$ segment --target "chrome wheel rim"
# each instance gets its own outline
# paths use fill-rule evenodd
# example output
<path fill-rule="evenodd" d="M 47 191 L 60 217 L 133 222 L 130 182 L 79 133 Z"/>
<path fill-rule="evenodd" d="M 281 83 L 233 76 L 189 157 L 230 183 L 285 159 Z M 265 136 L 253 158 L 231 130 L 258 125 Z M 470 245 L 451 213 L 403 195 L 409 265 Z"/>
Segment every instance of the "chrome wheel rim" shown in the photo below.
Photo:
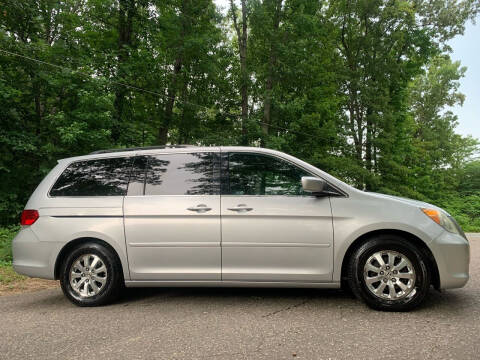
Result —
<path fill-rule="evenodd" d="M 75 260 L 71 266 L 70 271 L 70 284 L 75 294 L 83 298 L 97 295 L 106 285 L 108 275 L 106 266 L 100 257 L 94 254 L 85 254 Z"/>
<path fill-rule="evenodd" d="M 404 298 L 411 297 L 415 294 L 415 278 L 416 280 L 415 270 L 410 260 L 404 255 L 398 252 L 390 250 L 378 251 L 369 257 L 364 267 L 364 280 L 367 287 L 370 292 L 377 297 L 389 300 L 399 300 Z"/>

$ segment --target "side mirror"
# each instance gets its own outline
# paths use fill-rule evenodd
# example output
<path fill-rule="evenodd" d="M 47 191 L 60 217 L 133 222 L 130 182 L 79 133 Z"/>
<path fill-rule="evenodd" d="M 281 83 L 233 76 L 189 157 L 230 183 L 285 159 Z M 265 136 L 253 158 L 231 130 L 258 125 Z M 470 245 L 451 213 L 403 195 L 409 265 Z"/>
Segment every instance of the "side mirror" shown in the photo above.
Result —
<path fill-rule="evenodd" d="M 312 194 L 317 194 L 322 193 L 325 187 L 326 183 L 326 181 L 322 179 L 314 177 L 303 177 L 301 178 L 302 186 L 304 191 L 314 193 Z"/>

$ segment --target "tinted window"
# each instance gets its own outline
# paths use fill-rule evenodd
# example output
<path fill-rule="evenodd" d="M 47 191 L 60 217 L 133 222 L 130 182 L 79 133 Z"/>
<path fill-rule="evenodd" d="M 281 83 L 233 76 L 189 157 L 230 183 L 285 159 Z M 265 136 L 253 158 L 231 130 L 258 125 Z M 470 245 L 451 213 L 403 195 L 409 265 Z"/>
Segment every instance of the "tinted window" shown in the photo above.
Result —
<path fill-rule="evenodd" d="M 120 196 L 125 195 L 129 178 L 131 158 L 109 158 L 107 159 L 101 159 L 75 162 L 70 165 L 66 169 L 57 180 L 50 192 L 50 196 Z"/>
<path fill-rule="evenodd" d="M 302 176 L 310 176 L 312 175 L 292 164 L 283 160 L 270 156 L 258 154 L 246 153 L 230 153 L 228 164 L 228 179 L 229 183 L 227 193 L 233 195 L 307 195 L 308 193 L 304 192 L 301 183 Z"/>
<path fill-rule="evenodd" d="M 219 180 L 215 173 L 213 161 L 214 157 L 214 153 L 196 153 L 192 154 L 172 154 L 156 156 L 149 156 L 146 166 L 146 176 L 145 195 L 210 195 L 219 193 Z"/>
<path fill-rule="evenodd" d="M 132 167 L 129 184 L 128 183 L 128 188 L 127 195 L 131 196 L 136 195 L 144 195 L 145 179 L 146 168 L 148 159 L 148 156 L 137 156 L 134 160 Z"/>

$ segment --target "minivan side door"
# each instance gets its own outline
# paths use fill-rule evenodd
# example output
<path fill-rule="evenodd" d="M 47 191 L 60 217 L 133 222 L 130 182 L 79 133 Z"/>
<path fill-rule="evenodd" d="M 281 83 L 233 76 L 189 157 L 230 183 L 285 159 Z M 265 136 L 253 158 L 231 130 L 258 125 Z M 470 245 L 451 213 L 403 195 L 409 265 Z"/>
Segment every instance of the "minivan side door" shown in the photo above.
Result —
<path fill-rule="evenodd" d="M 232 152 L 223 155 L 222 168 L 222 202 L 221 206 L 222 224 L 222 280 L 241 281 L 282 282 L 287 281 L 310 282 L 327 282 L 332 280 L 333 262 L 333 233 L 331 209 L 329 197 L 317 197 L 303 191 L 301 184 L 301 176 L 313 176 L 309 172 L 286 160 L 267 154 L 247 152 Z"/>
<path fill-rule="evenodd" d="M 131 280 L 221 280 L 221 255 L 219 169 L 214 165 L 217 154 L 213 152 L 200 152 L 198 153 L 168 153 L 157 155 L 139 156 L 135 158 L 127 194 L 124 201 L 124 223 Z"/>

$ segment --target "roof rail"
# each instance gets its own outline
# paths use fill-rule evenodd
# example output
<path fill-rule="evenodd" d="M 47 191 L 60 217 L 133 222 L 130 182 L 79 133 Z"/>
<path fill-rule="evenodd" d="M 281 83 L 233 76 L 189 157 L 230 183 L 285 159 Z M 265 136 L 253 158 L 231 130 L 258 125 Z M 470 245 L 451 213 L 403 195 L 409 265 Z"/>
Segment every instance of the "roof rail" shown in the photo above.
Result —
<path fill-rule="evenodd" d="M 136 151 L 143 150 L 165 149 L 174 148 L 184 148 L 195 147 L 195 145 L 163 145 L 161 146 L 155 146 L 139 147 L 125 148 L 107 149 L 94 151 L 89 154 L 89 155 L 100 154 L 118 152 Z"/>

